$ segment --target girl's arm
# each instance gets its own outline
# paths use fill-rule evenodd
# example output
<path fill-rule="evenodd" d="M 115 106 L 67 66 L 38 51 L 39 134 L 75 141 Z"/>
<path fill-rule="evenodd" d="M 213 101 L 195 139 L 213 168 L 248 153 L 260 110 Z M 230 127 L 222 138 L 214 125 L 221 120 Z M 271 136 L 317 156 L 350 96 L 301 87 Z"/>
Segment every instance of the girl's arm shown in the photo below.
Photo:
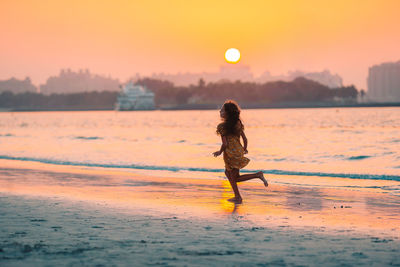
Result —
<path fill-rule="evenodd" d="M 221 136 L 222 142 L 222 144 L 220 150 L 213 153 L 214 156 L 216 157 L 220 155 L 226 148 L 227 144 L 226 138 L 225 136 Z"/>
<path fill-rule="evenodd" d="M 243 140 L 243 147 L 246 155 L 248 153 L 247 148 L 248 143 L 247 138 L 243 130 L 241 133 L 241 136 Z"/>

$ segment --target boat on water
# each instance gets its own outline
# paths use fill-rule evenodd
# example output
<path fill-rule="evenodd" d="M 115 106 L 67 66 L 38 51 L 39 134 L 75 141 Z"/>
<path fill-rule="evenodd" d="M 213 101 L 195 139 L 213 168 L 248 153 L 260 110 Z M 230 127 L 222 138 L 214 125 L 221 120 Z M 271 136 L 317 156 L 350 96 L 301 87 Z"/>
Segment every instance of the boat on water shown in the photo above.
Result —
<path fill-rule="evenodd" d="M 132 82 L 128 82 L 122 89 L 121 93 L 117 98 L 117 102 L 115 106 L 115 110 L 155 110 L 154 99 L 155 94 L 142 85 L 134 84 Z"/>

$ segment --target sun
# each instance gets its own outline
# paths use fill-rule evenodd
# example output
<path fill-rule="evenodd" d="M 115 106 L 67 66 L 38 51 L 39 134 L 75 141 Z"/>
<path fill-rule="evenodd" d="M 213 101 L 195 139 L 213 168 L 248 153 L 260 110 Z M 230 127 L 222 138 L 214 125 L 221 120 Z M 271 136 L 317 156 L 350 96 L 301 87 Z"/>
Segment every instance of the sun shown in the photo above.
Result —
<path fill-rule="evenodd" d="M 235 64 L 235 63 L 239 62 L 241 56 L 239 50 L 235 48 L 230 48 L 226 50 L 225 55 L 225 59 L 227 63 Z"/>

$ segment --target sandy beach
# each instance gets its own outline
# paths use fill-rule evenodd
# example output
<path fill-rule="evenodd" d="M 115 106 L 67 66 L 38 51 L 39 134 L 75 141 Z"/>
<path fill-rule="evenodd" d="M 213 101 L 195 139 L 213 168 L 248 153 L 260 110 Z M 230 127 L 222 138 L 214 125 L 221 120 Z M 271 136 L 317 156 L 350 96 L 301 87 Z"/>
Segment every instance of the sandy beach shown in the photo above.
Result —
<path fill-rule="evenodd" d="M 207 179 L 160 177 L 113 169 L 61 166 L 38 163 L 0 160 L 0 257 L 2 266 L 97 266 L 168 265 L 269 266 L 343 266 L 366 265 L 371 266 L 400 265 L 400 213 L 400 196 L 380 191 L 381 187 L 398 189 L 398 181 L 360 181 L 359 188 L 332 186 L 308 187 L 307 183 L 287 186 L 282 184 L 286 177 L 269 176 L 270 186 L 267 190 L 260 181 L 241 184 L 240 188 L 244 198 L 243 204 L 236 205 L 227 201 L 232 195 L 228 180 L 211 178 Z M 379 183 L 379 188 L 370 183 Z"/>

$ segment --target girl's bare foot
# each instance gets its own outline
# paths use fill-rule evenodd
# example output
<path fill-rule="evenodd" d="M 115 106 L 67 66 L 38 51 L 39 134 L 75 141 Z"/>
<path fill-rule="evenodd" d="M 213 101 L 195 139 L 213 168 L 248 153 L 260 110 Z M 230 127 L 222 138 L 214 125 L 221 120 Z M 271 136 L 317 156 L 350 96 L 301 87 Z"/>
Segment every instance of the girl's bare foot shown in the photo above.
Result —
<path fill-rule="evenodd" d="M 259 172 L 258 173 L 260 178 L 264 183 L 265 187 L 268 187 L 268 183 L 264 176 L 263 172 L 261 171 Z"/>
<path fill-rule="evenodd" d="M 237 198 L 239 197 L 234 197 L 227 200 L 236 204 L 241 204 L 242 202 L 242 198 L 241 197 Z"/>

